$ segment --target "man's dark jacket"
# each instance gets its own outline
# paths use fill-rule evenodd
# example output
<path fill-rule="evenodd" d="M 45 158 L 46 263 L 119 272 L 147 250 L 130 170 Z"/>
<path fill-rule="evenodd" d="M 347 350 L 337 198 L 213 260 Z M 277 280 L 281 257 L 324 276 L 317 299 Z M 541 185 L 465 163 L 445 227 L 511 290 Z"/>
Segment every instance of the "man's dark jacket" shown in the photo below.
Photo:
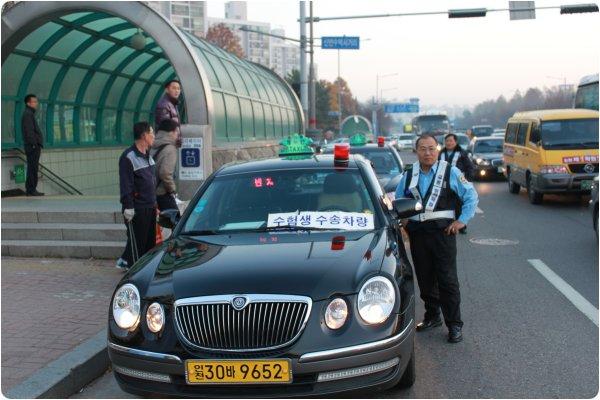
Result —
<path fill-rule="evenodd" d="M 453 152 L 449 152 L 444 148 L 440 153 L 437 159 L 442 160 L 442 154 L 445 154 L 446 158 L 444 159 L 450 164 L 454 155 L 457 151 L 459 155 L 457 160 L 456 167 L 463 172 L 464 176 L 469 180 L 473 180 L 474 176 L 474 166 L 467 152 L 460 147 L 460 145 L 457 145 Z"/>
<path fill-rule="evenodd" d="M 155 108 L 155 121 L 156 129 L 158 129 L 160 122 L 166 119 L 173 120 L 179 124 L 181 123 L 179 113 L 177 108 L 178 100 L 176 99 L 172 99 L 166 92 L 159 100 Z"/>
<path fill-rule="evenodd" d="M 154 161 L 149 153 L 144 154 L 140 152 L 134 144 L 123 152 L 119 159 L 120 199 L 123 209 L 131 209 L 154 208 L 156 203 L 156 188 L 155 165 Z"/>
<path fill-rule="evenodd" d="M 41 130 L 35 117 L 35 110 L 27 105 L 22 115 L 21 123 L 21 127 L 23 139 L 23 144 L 31 146 L 43 146 L 43 138 Z"/>

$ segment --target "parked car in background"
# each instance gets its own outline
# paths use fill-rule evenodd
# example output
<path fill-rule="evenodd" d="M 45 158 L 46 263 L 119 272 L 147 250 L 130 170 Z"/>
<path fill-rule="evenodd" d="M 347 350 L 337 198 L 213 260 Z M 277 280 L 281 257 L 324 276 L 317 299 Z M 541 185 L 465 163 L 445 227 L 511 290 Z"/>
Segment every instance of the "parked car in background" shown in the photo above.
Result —
<path fill-rule="evenodd" d="M 411 149 L 413 145 L 413 140 L 415 136 L 416 135 L 403 133 L 404 134 L 401 134 L 395 135 L 396 141 L 396 146 L 397 150 L 402 150 Z"/>
<path fill-rule="evenodd" d="M 499 129 L 494 129 L 494 130 L 491 135 L 491 136 L 496 137 L 500 137 L 504 138 L 505 134 L 505 129 L 503 129 L 497 128 Z"/>

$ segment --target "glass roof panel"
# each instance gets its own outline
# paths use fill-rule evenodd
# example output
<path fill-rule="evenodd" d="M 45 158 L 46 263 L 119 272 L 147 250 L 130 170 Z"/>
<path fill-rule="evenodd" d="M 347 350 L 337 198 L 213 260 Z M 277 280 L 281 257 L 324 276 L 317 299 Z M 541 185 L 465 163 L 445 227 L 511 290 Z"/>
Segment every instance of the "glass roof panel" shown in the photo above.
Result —
<path fill-rule="evenodd" d="M 97 104 L 100 96 L 105 85 L 110 75 L 103 73 L 98 72 L 93 75 L 87 88 L 84 97 L 84 102 L 86 103 Z"/>
<path fill-rule="evenodd" d="M 155 62 L 144 71 L 140 74 L 140 78 L 143 79 L 147 79 L 151 78 L 154 73 L 155 73 L 168 62 L 168 60 L 163 58 L 163 59 L 158 60 Z"/>
<path fill-rule="evenodd" d="M 125 74 L 132 75 L 145 63 L 152 58 L 153 58 L 153 56 L 147 53 L 141 53 L 140 55 L 136 57 L 126 66 L 121 70 Z"/>
<path fill-rule="evenodd" d="M 54 45 L 50 48 L 46 54 L 49 56 L 62 59 L 67 59 L 77 47 L 90 37 L 90 35 L 77 31 L 71 31 L 63 37 Z"/>
<path fill-rule="evenodd" d="M 101 66 L 101 68 L 109 70 L 113 70 L 127 57 L 135 51 L 129 47 L 121 47 L 110 56 Z"/>
<path fill-rule="evenodd" d="M 34 93 L 40 99 L 47 99 L 53 83 L 57 73 L 61 69 L 61 64 L 41 60 L 33 73 L 26 93 Z"/>
<path fill-rule="evenodd" d="M 86 74 L 87 70 L 74 67 L 70 67 L 63 80 L 59 91 L 58 98 L 59 100 L 70 101 L 75 101 L 77 93 L 82 81 Z"/>
<path fill-rule="evenodd" d="M 95 42 L 82 53 L 75 61 L 80 64 L 91 65 L 106 51 L 114 45 L 114 43 L 103 39 L 100 39 Z"/>
<path fill-rule="evenodd" d="M 88 24 L 83 25 L 84 27 L 92 30 L 99 31 L 103 30 L 112 26 L 121 24 L 127 21 L 123 19 L 118 17 L 106 17 L 108 18 L 103 18 L 99 20 L 87 23 Z"/>
<path fill-rule="evenodd" d="M 132 27 L 132 28 L 119 31 L 109 35 L 116 39 L 121 40 L 125 40 L 125 39 L 129 40 L 133 35 L 137 34 L 138 30 L 136 28 Z"/>
<path fill-rule="evenodd" d="M 43 45 L 46 40 L 59 30 L 62 26 L 53 22 L 48 22 L 32 32 L 25 38 L 21 41 L 17 47 L 17 49 L 31 52 L 35 52 Z"/>
<path fill-rule="evenodd" d="M 73 13 L 66 15 L 65 15 L 60 18 L 66 21 L 71 22 L 72 22 L 80 18 L 84 17 L 88 15 L 93 14 L 93 12 L 76 12 L 78 13 Z"/>
<path fill-rule="evenodd" d="M 3 71 L 1 79 L 2 89 L 2 95 L 17 95 L 18 88 L 23 74 L 27 66 L 31 60 L 30 58 L 14 54 L 10 54 L 2 66 L 2 71 Z M 10 71 L 13 73 L 4 73 L 4 71 Z"/>

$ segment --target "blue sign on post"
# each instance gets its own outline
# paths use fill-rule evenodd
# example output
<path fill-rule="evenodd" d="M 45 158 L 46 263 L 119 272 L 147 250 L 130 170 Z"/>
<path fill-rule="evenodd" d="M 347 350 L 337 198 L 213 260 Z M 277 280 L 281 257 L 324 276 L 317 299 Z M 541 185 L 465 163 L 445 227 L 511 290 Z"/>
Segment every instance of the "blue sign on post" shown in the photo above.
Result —
<path fill-rule="evenodd" d="M 181 161 L 182 167 L 187 168 L 196 168 L 200 166 L 200 148 L 182 148 L 182 156 L 183 156 Z"/>
<path fill-rule="evenodd" d="M 360 40 L 358 36 L 339 36 L 325 37 L 325 36 L 321 38 L 321 45 L 322 49 L 339 49 L 359 49 Z"/>
<path fill-rule="evenodd" d="M 389 114 L 394 113 L 419 113 L 419 103 L 394 103 L 392 104 L 384 104 L 384 112 Z"/>

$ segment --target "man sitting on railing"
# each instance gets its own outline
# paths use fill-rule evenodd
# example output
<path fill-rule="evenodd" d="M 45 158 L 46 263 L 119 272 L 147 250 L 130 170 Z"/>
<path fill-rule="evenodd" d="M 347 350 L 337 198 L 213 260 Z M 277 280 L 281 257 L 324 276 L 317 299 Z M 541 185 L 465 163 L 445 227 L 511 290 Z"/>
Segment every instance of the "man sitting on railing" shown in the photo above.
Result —
<path fill-rule="evenodd" d="M 24 149 L 26 154 L 27 162 L 26 191 L 27 196 L 42 196 L 45 194 L 37 190 L 39 163 L 41 152 L 43 145 L 43 138 L 41 130 L 35 117 L 35 113 L 38 106 L 38 98 L 33 94 L 28 94 L 24 100 L 26 107 L 22 115 L 21 124 L 21 128 L 23 137 Z"/>

